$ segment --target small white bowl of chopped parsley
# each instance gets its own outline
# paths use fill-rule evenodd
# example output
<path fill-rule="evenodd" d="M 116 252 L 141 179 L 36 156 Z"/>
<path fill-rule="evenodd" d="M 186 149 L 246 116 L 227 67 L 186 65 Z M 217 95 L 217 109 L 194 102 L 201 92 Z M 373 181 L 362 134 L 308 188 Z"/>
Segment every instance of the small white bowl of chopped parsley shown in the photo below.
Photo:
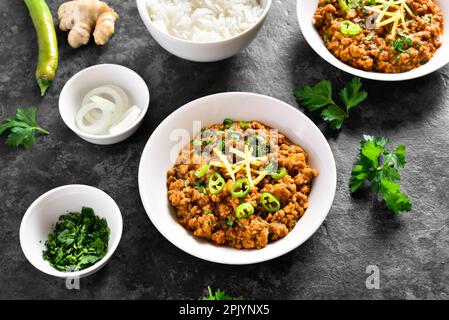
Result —
<path fill-rule="evenodd" d="M 25 256 L 34 267 L 47 274 L 62 278 L 70 278 L 83 277 L 93 274 L 104 266 L 111 257 L 120 242 L 123 225 L 122 216 L 119 208 L 113 199 L 103 191 L 93 187 L 84 185 L 67 185 L 48 191 L 33 202 L 23 217 L 20 229 L 20 243 Z"/>

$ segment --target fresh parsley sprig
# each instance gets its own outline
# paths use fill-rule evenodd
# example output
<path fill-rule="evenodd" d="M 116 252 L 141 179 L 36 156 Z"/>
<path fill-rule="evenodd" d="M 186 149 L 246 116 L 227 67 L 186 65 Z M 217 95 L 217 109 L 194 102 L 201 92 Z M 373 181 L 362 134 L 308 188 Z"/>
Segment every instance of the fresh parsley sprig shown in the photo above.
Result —
<path fill-rule="evenodd" d="M 383 197 L 388 208 L 395 213 L 411 210 L 412 205 L 407 195 L 400 191 L 400 184 L 396 182 L 400 180 L 399 169 L 404 168 L 406 161 L 405 159 L 406 149 L 405 145 L 401 144 L 392 152 L 387 150 L 386 146 L 389 142 L 387 138 L 380 137 L 364 136 L 364 140 L 361 141 L 360 151 L 358 164 L 353 168 L 350 180 L 350 192 L 353 193 L 362 188 L 368 180 L 371 185 L 372 189 Z"/>
<path fill-rule="evenodd" d="M 304 105 L 311 112 L 322 108 L 321 115 L 324 121 L 330 122 L 333 129 L 340 129 L 344 121 L 349 118 L 350 110 L 356 107 L 367 98 L 368 95 L 366 91 L 361 91 L 362 84 L 359 78 L 353 78 L 339 93 L 340 98 L 346 108 L 339 107 L 334 101 L 332 97 L 332 83 L 328 80 L 324 80 L 320 82 L 313 87 L 307 85 L 302 88 L 296 88 L 293 92 L 298 101 Z"/>
<path fill-rule="evenodd" d="M 0 124 L 0 135 L 4 134 L 7 135 L 6 144 L 12 146 L 16 147 L 22 145 L 27 149 L 31 149 L 31 147 L 35 144 L 36 140 L 35 136 L 36 132 L 40 132 L 42 134 L 50 134 L 47 130 L 41 128 L 37 122 L 36 117 L 37 108 L 33 107 L 25 109 L 17 109 L 15 117 L 9 117 L 3 120 Z"/>
<path fill-rule="evenodd" d="M 202 297 L 201 300 L 246 300 L 246 298 L 242 296 L 237 297 L 233 297 L 228 295 L 223 291 L 219 290 L 216 290 L 214 294 L 210 286 L 208 286 L 208 290 L 209 296 Z"/>

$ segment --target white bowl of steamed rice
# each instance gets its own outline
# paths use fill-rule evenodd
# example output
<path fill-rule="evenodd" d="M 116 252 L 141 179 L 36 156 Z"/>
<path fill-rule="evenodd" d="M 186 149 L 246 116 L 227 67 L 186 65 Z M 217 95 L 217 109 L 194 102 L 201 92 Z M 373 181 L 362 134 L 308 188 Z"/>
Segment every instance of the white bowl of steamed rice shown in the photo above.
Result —
<path fill-rule="evenodd" d="M 140 16 L 151 35 L 163 48 L 174 55 L 187 60 L 198 62 L 211 62 L 226 59 L 236 54 L 252 42 L 263 25 L 273 0 L 136 0 Z"/>

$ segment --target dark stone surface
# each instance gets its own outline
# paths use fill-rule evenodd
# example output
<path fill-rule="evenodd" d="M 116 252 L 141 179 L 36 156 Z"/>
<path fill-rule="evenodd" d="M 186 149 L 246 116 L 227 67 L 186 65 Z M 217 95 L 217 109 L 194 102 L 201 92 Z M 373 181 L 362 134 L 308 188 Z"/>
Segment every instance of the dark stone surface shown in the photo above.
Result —
<path fill-rule="evenodd" d="M 447 67 L 425 78 L 399 83 L 363 82 L 370 97 L 339 133 L 333 133 L 316 117 L 310 116 L 325 132 L 336 158 L 338 173 L 338 188 L 334 204 L 326 221 L 313 237 L 298 249 L 276 260 L 251 266 L 225 266 L 202 261 L 179 250 L 162 237 L 147 218 L 138 194 L 137 177 L 139 159 L 145 143 L 154 129 L 168 114 L 189 101 L 213 93 L 227 91 L 251 91 L 273 96 L 298 107 L 291 93 L 293 87 L 328 79 L 341 86 L 352 77 L 328 64 L 315 54 L 303 39 L 296 20 L 295 1 L 275 1 L 265 26 L 251 46 L 234 58 L 218 63 L 200 64 L 184 61 L 168 54 L 155 43 L 140 20 L 134 0 L 110 1 L 121 17 L 116 35 L 108 45 L 102 48 L 92 45 L 76 50 L 68 48 L 65 34 L 58 31 L 61 55 L 57 79 L 45 97 L 40 99 L 33 75 L 37 52 L 33 28 L 22 1 L 0 1 L 0 117 L 12 115 L 17 107 L 39 106 L 39 122 L 52 133 L 40 138 L 32 151 L 10 149 L 0 141 L 0 298 L 127 299 L 144 298 L 167 299 L 195 298 L 203 294 L 208 285 L 258 299 L 362 298 L 367 299 L 398 298 L 449 298 L 449 200 L 448 181 L 449 71 Z M 54 187 L 73 183 L 84 183 L 103 189 L 117 201 L 124 215 L 124 234 L 115 255 L 102 271 L 81 281 L 81 291 L 68 291 L 63 281 L 44 275 L 32 267 L 21 252 L 18 236 L 21 217 L 34 199 Z M 141 128 L 128 141 L 112 146 L 96 146 L 81 140 L 64 125 L 58 113 L 58 96 L 65 82 L 80 69 L 99 63 L 118 63 L 138 71 L 148 83 L 152 97 L 149 111 Z M 412 213 L 393 216 L 367 192 L 351 198 L 347 187 L 350 171 L 357 155 L 359 141 L 364 133 L 388 136 L 393 144 L 406 143 L 408 164 L 402 175 L 403 190 L 409 194 L 414 205 Z M 365 286 L 367 265 L 377 265 L 381 271 L 380 290 L 367 290 Z M 54 13 L 61 1 L 48 0 Z"/>

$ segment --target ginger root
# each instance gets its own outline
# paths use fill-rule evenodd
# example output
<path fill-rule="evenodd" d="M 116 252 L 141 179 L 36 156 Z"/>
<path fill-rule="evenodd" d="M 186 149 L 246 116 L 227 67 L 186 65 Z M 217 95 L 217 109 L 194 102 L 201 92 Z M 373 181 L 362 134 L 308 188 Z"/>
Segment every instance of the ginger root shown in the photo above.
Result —
<path fill-rule="evenodd" d="M 58 14 L 60 22 L 59 28 L 63 31 L 71 30 L 68 35 L 68 41 L 71 47 L 77 48 L 88 43 L 90 39 L 92 31 L 94 30 L 93 34 L 96 45 L 105 45 L 113 34 L 114 33 L 115 23 L 119 17 L 117 13 L 105 3 L 103 1 L 95 0 L 76 0 L 67 2 L 61 5 L 58 10 Z"/>

